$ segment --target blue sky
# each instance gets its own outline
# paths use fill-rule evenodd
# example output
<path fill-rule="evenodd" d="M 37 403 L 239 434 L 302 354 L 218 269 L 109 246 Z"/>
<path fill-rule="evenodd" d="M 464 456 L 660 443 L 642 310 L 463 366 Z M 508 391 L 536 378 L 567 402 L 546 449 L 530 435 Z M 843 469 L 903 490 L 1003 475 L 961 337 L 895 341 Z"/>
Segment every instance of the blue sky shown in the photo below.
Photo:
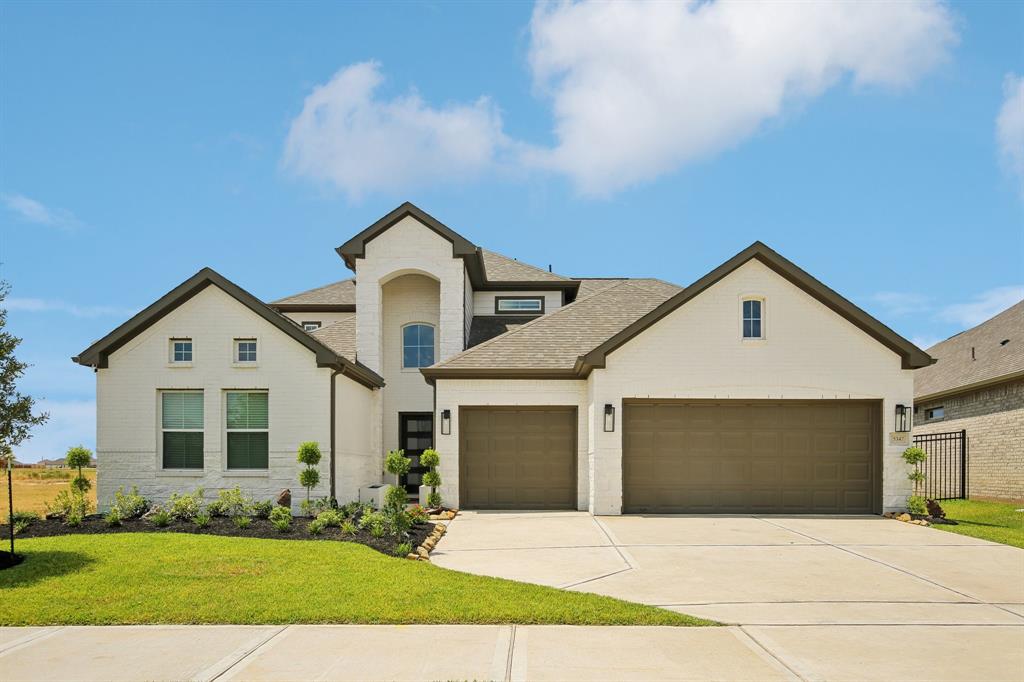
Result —
<path fill-rule="evenodd" d="M 124 4 L 7 2 L 0 6 L 0 276 L 11 283 L 9 326 L 24 339 L 19 355 L 33 364 L 20 386 L 52 413 L 51 422 L 17 452 L 24 461 L 59 455 L 72 443 L 94 446 L 94 376 L 68 358 L 205 265 L 267 300 L 349 276 L 333 248 L 404 200 L 411 200 L 478 244 L 569 275 L 655 276 L 685 285 L 759 238 L 903 334 L 928 346 L 1010 305 L 1024 290 L 1024 2 L 860 4 L 532 5 L 526 3 Z"/>

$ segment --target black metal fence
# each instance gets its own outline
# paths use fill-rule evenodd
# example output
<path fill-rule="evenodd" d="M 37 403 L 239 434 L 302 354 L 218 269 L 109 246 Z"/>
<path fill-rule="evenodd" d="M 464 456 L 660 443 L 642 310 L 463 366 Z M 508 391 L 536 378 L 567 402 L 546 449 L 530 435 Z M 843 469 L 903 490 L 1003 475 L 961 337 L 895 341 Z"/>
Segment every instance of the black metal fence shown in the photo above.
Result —
<path fill-rule="evenodd" d="M 925 451 L 929 457 L 917 467 L 926 475 L 921 487 L 926 498 L 939 500 L 946 499 L 966 499 L 968 495 L 968 482 L 969 460 L 967 436 L 965 430 L 960 431 L 915 435 L 913 439 L 915 445 Z"/>

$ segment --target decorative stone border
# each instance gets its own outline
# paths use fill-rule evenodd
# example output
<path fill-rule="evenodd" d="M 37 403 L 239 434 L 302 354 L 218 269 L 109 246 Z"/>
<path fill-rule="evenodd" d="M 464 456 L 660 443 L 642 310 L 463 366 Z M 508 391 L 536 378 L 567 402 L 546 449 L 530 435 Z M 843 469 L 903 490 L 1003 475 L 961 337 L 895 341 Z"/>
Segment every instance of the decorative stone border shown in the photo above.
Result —
<path fill-rule="evenodd" d="M 888 518 L 915 525 L 926 526 L 930 525 L 926 519 L 922 518 L 914 518 L 908 513 L 887 512 L 882 516 Z"/>
<path fill-rule="evenodd" d="M 446 531 L 448 527 L 443 523 L 436 523 L 433 530 L 422 543 L 412 552 L 405 557 L 411 560 L 429 561 L 429 554 Z M 458 510 L 449 510 L 430 516 L 430 520 L 452 520 L 456 515 Z"/>

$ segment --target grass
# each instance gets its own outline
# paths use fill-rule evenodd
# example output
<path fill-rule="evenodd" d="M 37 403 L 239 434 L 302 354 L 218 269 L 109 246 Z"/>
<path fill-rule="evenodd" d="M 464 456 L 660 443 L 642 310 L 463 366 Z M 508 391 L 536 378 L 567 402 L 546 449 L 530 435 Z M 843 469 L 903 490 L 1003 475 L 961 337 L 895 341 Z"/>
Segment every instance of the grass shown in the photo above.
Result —
<path fill-rule="evenodd" d="M 427 563 L 389 557 L 355 543 L 294 541 L 165 534 L 121 534 L 38 538 L 19 541 L 15 549 L 27 557 L 23 565 L 0 571 L 1 625 L 203 623 L 259 624 L 298 623 L 489 623 L 608 625 L 710 625 L 714 623 L 674 612 L 597 595 L 573 592 L 451 571 Z"/>
<path fill-rule="evenodd" d="M 969 500 L 945 500 L 940 502 L 946 513 L 947 518 L 958 522 L 957 526 L 936 524 L 932 527 L 942 530 L 1018 547 L 1024 549 L 1024 513 L 1015 510 L 1024 508 L 1024 504 L 1020 504 Z"/>
<path fill-rule="evenodd" d="M 78 472 L 67 469 L 49 469 L 19 468 L 13 470 L 14 505 L 15 511 L 33 511 L 43 515 L 46 511 L 45 504 L 53 499 L 60 490 L 69 488 L 71 480 Z M 6 472 L 3 472 L 0 496 L 0 517 L 5 523 L 8 515 L 8 496 Z M 83 470 L 84 475 L 93 483 L 89 495 L 94 507 L 96 502 L 96 468 Z"/>

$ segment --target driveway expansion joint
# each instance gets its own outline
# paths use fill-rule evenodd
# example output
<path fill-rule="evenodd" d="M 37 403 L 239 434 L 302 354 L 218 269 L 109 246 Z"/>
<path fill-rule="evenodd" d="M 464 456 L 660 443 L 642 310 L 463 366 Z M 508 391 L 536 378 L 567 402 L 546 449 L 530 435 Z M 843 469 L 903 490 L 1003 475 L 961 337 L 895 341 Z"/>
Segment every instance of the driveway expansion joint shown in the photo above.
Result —
<path fill-rule="evenodd" d="M 773 652 L 757 639 L 753 634 L 749 632 L 742 626 L 736 626 L 737 631 L 741 633 L 760 651 L 780 665 L 797 679 L 806 682 L 806 678 L 799 674 L 777 654 Z"/>
<path fill-rule="evenodd" d="M 252 656 L 270 642 L 291 628 L 291 625 L 285 625 L 269 633 L 258 642 L 243 653 L 237 659 L 225 666 L 223 659 L 200 673 L 194 679 L 210 682 L 220 679 L 244 661 Z M 211 677 L 209 674 L 216 672 Z"/>

